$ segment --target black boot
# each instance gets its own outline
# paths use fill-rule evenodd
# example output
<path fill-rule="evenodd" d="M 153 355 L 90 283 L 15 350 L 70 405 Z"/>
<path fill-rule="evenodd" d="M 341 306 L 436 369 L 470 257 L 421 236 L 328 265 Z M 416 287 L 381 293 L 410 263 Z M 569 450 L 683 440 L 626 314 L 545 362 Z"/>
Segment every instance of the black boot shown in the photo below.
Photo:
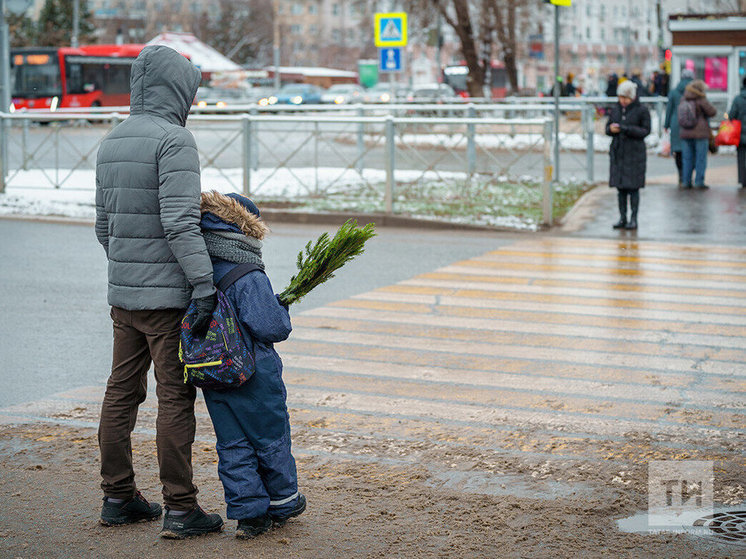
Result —
<path fill-rule="evenodd" d="M 150 520 L 155 520 L 161 516 L 162 510 L 160 504 L 150 504 L 138 491 L 132 498 L 121 503 L 113 503 L 108 498 L 104 498 L 104 502 L 102 508 L 100 522 L 106 526 L 115 526 Z"/>
<path fill-rule="evenodd" d="M 619 188 L 617 195 L 618 199 L 618 205 L 620 216 L 619 221 L 613 225 L 613 229 L 622 229 L 626 227 L 627 223 L 626 215 L 627 213 L 627 193 Z"/>
<path fill-rule="evenodd" d="M 207 514 L 198 506 L 185 514 L 181 515 L 173 515 L 167 506 L 161 533 L 161 537 L 172 539 L 183 539 L 189 537 L 202 535 L 222 531 L 224 524 L 219 514 Z"/>
<path fill-rule="evenodd" d="M 238 523 L 235 535 L 237 539 L 251 539 L 269 530 L 272 526 L 272 518 L 267 514 L 257 517 L 239 520 Z"/>
<path fill-rule="evenodd" d="M 639 204 L 639 191 L 635 190 L 630 193 L 631 217 L 625 228 L 628 230 L 636 230 L 638 226 L 637 223 L 637 216 Z"/>

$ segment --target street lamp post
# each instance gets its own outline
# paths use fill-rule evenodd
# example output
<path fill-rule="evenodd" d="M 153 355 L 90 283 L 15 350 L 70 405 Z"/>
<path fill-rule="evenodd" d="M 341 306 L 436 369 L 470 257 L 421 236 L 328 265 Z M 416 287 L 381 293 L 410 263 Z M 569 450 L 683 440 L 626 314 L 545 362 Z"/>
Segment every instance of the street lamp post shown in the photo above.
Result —
<path fill-rule="evenodd" d="M 10 74 L 9 69 L 10 65 L 9 28 L 5 20 L 6 0 L 0 0 L 0 112 L 3 113 L 10 111 L 11 96 L 10 91 Z M 5 188 L 5 178 L 7 174 L 7 120 L 3 118 L 0 122 L 0 193 L 4 192 Z"/>
<path fill-rule="evenodd" d="M 280 37 L 279 14 L 279 0 L 273 0 L 273 53 L 274 75 L 274 86 L 276 90 L 279 90 L 281 86 L 280 73 Z"/>
<path fill-rule="evenodd" d="M 72 26 L 71 45 L 74 49 L 78 47 L 79 23 L 79 0 L 73 0 L 73 17 Z"/>
<path fill-rule="evenodd" d="M 559 5 L 554 4 L 554 83 L 553 85 L 554 99 L 554 181 L 559 181 L 560 171 L 560 161 L 559 154 L 560 150 L 559 139 L 559 134 L 560 112 L 559 108 L 560 88 L 559 58 L 560 54 L 559 39 L 560 28 L 559 17 Z"/>

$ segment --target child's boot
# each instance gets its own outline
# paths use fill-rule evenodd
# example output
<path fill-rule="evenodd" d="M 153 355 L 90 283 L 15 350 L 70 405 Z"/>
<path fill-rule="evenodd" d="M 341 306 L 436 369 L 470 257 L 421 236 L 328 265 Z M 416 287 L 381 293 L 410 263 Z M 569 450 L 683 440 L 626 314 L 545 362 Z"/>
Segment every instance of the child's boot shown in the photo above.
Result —
<path fill-rule="evenodd" d="M 298 516 L 304 512 L 306 507 L 306 499 L 304 495 L 300 494 L 294 507 L 289 511 L 281 513 L 274 513 L 270 511 L 269 514 L 275 526 L 279 527 L 283 525 L 291 518 Z"/>
<path fill-rule="evenodd" d="M 261 516 L 239 520 L 235 536 L 239 539 L 251 539 L 269 530 L 272 526 L 272 520 L 268 514 L 266 514 Z"/>

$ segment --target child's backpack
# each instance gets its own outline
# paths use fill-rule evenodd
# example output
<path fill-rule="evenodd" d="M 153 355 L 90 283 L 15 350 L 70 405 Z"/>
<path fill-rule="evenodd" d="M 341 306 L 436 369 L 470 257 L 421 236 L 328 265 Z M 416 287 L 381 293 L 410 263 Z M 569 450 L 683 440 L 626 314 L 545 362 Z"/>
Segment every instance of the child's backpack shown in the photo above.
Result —
<path fill-rule="evenodd" d="M 190 382 L 198 388 L 217 389 L 236 388 L 245 382 L 255 372 L 255 361 L 242 336 L 236 312 L 223 292 L 242 276 L 252 271 L 262 269 L 254 264 L 244 263 L 234 267 L 216 284 L 218 301 L 207 332 L 203 338 L 192 335 L 191 326 L 196 315 L 196 310 L 194 300 L 190 305 L 182 321 L 180 336 L 179 358 L 184 364 L 184 383 Z"/>
<path fill-rule="evenodd" d="M 696 102 L 693 100 L 682 99 L 679 104 L 677 110 L 677 116 L 680 127 L 687 129 L 691 129 L 695 127 L 697 123 L 697 111 Z"/>

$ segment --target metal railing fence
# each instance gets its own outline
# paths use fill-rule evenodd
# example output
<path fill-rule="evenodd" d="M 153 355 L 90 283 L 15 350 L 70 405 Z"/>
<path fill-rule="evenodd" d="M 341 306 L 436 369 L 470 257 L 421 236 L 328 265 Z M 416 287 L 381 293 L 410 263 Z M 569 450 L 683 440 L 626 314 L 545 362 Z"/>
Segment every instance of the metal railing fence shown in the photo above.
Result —
<path fill-rule="evenodd" d="M 524 118 L 380 116 L 334 115 L 295 112 L 283 115 L 191 115 L 188 124 L 199 146 L 205 189 L 213 184 L 264 199 L 290 202 L 297 199 L 312 200 L 318 205 L 334 199 L 363 210 L 416 213 L 420 207 L 432 212 L 447 211 L 485 194 L 493 185 L 508 184 L 517 189 L 516 198 L 540 205 L 544 224 L 552 221 L 551 155 L 552 123 L 548 118 Z M 127 116 L 119 113 L 48 113 L 0 115 L 0 121 L 8 141 L 0 186 L 32 183 L 38 188 L 92 189 L 96 150 L 106 133 Z"/>

